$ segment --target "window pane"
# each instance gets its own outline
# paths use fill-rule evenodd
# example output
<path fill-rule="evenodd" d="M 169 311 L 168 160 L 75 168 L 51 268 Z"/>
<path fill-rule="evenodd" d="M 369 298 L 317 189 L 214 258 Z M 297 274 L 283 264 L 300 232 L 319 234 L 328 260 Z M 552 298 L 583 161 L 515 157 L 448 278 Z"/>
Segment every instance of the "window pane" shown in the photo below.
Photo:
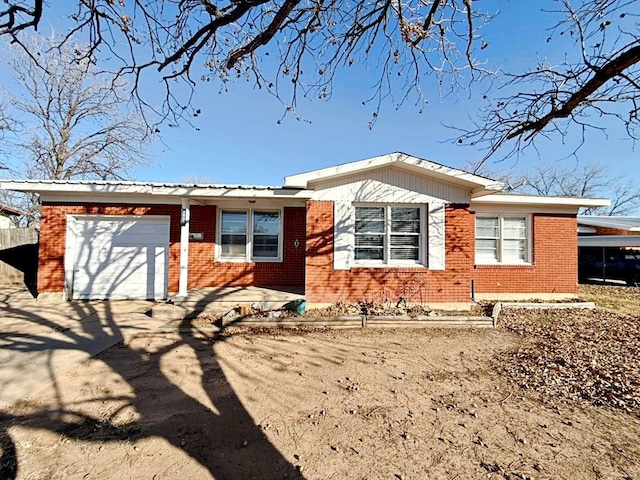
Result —
<path fill-rule="evenodd" d="M 521 239 L 526 239 L 526 223 L 525 218 L 503 218 L 503 232 L 504 238 Z"/>
<path fill-rule="evenodd" d="M 278 256 L 278 235 L 255 235 L 253 245 L 253 257 L 263 257 L 274 258 Z"/>
<path fill-rule="evenodd" d="M 419 250 L 417 247 L 413 248 L 411 247 L 407 248 L 401 247 L 402 248 L 396 247 L 392 247 L 390 253 L 391 259 L 394 260 L 415 260 L 415 261 L 419 260 Z"/>
<path fill-rule="evenodd" d="M 391 214 L 392 220 L 391 231 L 399 233 L 420 233 L 420 209 L 412 207 L 404 207 L 402 208 L 391 208 Z"/>
<path fill-rule="evenodd" d="M 255 211 L 253 215 L 253 233 L 261 233 L 278 234 L 280 230 L 280 217 L 279 212 L 259 212 Z"/>
<path fill-rule="evenodd" d="M 355 207 L 356 217 L 356 222 L 355 229 L 356 233 L 382 233 L 386 230 L 384 224 L 385 218 L 384 207 Z"/>
<path fill-rule="evenodd" d="M 374 235 L 366 234 L 364 235 L 360 234 L 355 236 L 355 244 L 356 248 L 361 247 L 383 247 L 384 243 L 384 235 Z"/>
<path fill-rule="evenodd" d="M 235 212 L 223 211 L 221 215 L 221 233 L 247 233 L 247 212 Z"/>
<path fill-rule="evenodd" d="M 355 260 L 383 260 L 383 248 L 355 248 Z"/>
<path fill-rule="evenodd" d="M 398 246 L 404 246 L 419 247 L 419 235 L 391 235 L 391 247 Z"/>
<path fill-rule="evenodd" d="M 246 254 L 246 235 L 230 234 L 221 234 L 221 257 L 244 257 Z"/>
<path fill-rule="evenodd" d="M 499 219 L 496 217 L 476 217 L 476 238 L 499 238 Z"/>
<path fill-rule="evenodd" d="M 497 252 L 497 240 L 487 239 L 476 239 L 476 261 L 498 261 Z"/>
<path fill-rule="evenodd" d="M 503 261 L 525 261 L 526 257 L 526 240 L 518 240 L 504 239 L 503 242 Z"/>

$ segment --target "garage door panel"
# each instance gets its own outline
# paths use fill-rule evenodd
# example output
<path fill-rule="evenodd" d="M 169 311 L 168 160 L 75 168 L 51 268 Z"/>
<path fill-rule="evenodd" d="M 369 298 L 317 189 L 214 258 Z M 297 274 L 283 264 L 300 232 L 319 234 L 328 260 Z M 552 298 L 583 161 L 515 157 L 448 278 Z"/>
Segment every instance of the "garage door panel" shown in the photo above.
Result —
<path fill-rule="evenodd" d="M 138 247 L 110 247 L 83 249 L 78 255 L 78 265 L 98 267 L 107 267 L 114 264 L 114 262 L 135 266 L 144 264 L 154 259 L 156 263 L 164 261 L 165 252 L 165 247 L 155 246 L 150 247 L 144 246 Z"/>
<path fill-rule="evenodd" d="M 145 267 L 135 271 L 129 271 L 125 272 L 119 271 L 98 270 L 96 271 L 84 270 L 76 271 L 74 282 L 77 285 L 86 285 L 93 288 L 102 286 L 119 284 L 124 282 L 137 285 L 145 284 L 149 284 L 148 277 L 148 271 Z"/>
<path fill-rule="evenodd" d="M 76 224 L 72 226 L 75 242 L 75 260 L 72 284 L 72 297 L 78 299 L 119 298 L 166 298 L 169 237 L 169 219 L 156 217 L 88 218 L 76 218 Z"/>

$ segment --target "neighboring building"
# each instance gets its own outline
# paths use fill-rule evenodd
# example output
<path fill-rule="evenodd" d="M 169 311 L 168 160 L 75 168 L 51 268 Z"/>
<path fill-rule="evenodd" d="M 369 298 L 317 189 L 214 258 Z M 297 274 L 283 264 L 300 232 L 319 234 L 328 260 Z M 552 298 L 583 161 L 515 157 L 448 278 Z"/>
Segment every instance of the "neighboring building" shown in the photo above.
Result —
<path fill-rule="evenodd" d="M 604 216 L 578 215 L 578 233 L 581 235 L 640 235 L 640 218 L 627 216 Z"/>
<path fill-rule="evenodd" d="M 17 226 L 12 219 L 19 216 L 25 216 L 29 215 L 25 212 L 5 204 L 0 203 L 0 228 L 13 228 Z"/>
<path fill-rule="evenodd" d="M 608 200 L 502 194 L 500 182 L 400 153 L 391 154 L 288 177 L 283 187 L 167 184 L 138 182 L 42 181 L 34 180 L 3 182 L 1 188 L 41 194 L 41 208 L 38 289 L 41 293 L 65 294 L 66 298 L 162 298 L 198 287 L 249 286 L 304 288 L 306 300 L 314 304 L 348 300 L 381 299 L 418 301 L 434 304 L 468 303 L 471 298 L 557 297 L 577 295 L 577 212 L 580 207 L 608 206 Z"/>

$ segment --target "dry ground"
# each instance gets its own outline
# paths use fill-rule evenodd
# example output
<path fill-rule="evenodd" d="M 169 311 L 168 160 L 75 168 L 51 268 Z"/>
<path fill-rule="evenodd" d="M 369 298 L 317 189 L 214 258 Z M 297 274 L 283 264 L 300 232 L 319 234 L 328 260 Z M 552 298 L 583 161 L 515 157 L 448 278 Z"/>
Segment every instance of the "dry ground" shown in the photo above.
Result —
<path fill-rule="evenodd" d="M 305 478 L 310 479 L 415 479 L 444 478 L 627 479 L 640 478 L 640 413 L 633 399 L 639 395 L 638 317 L 639 289 L 593 289 L 583 293 L 613 300 L 608 305 L 631 314 L 565 312 L 561 314 L 518 312 L 505 314 L 498 330 L 389 330 L 245 331 L 235 327 L 218 336 L 205 332 L 146 334 L 106 351 L 29 399 L 0 412 L 0 478 L 235 479 Z M 620 375 L 627 390 L 606 383 L 606 375 Z"/>

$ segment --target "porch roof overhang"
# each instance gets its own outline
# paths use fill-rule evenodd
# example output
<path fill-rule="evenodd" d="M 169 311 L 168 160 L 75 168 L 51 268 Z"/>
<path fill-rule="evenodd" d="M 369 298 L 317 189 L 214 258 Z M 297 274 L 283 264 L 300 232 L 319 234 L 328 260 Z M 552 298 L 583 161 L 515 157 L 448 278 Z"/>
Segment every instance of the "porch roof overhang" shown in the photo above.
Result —
<path fill-rule="evenodd" d="M 143 197 L 174 197 L 200 199 L 219 198 L 255 198 L 278 199 L 307 199 L 312 197 L 312 191 L 296 188 L 269 186 L 238 185 L 165 183 L 126 181 L 80 181 L 70 180 L 66 181 L 56 180 L 2 180 L 0 184 L 0 188 L 10 190 L 56 196 L 61 195 L 69 196 L 78 195 L 105 195 L 112 196 L 117 195 Z"/>
<path fill-rule="evenodd" d="M 500 191 L 504 188 L 504 184 L 498 181 L 453 168 L 430 161 L 421 159 L 401 152 L 396 152 L 389 154 L 349 163 L 285 177 L 285 186 L 291 188 L 312 189 L 313 184 L 337 178 L 364 172 L 388 166 L 393 166 L 420 175 L 427 176 L 451 184 L 470 189 L 473 197 Z"/>

